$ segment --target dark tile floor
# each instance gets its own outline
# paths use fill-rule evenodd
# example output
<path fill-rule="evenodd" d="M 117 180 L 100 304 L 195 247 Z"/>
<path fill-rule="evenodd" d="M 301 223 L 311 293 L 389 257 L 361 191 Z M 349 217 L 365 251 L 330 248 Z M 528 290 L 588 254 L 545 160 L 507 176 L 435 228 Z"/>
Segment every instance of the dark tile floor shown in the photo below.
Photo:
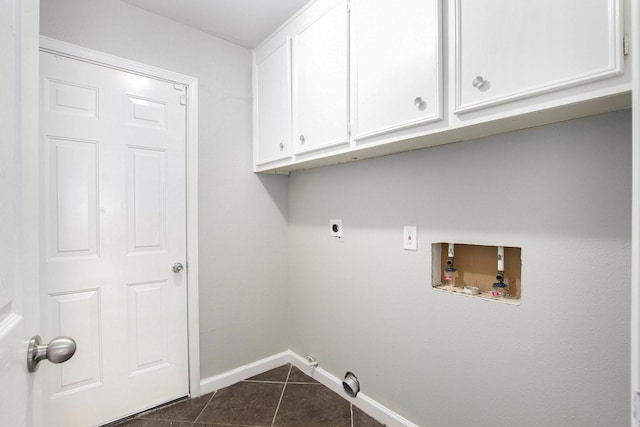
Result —
<path fill-rule="evenodd" d="M 193 399 L 184 400 L 155 410 L 148 411 L 116 425 L 120 427 L 185 427 L 200 426 L 301 427 L 374 427 L 383 425 L 369 416 L 345 399 L 291 365 L 287 364 L 209 394 Z"/>

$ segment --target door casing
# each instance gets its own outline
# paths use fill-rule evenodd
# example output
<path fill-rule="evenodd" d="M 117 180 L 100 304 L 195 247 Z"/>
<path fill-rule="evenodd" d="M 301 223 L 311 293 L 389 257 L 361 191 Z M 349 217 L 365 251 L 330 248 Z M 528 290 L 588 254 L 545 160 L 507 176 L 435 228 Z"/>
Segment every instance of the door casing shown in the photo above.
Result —
<path fill-rule="evenodd" d="M 187 263 L 186 267 L 187 281 L 187 307 L 188 317 L 187 321 L 189 354 L 189 390 L 191 398 L 200 396 L 199 324 L 198 285 L 198 218 L 197 214 L 198 202 L 198 130 L 197 126 L 198 110 L 198 82 L 196 78 L 143 64 L 133 61 L 42 36 L 40 36 L 40 50 L 43 51 L 103 66 L 185 86 L 186 90 L 186 134 L 186 191 L 187 239 Z"/>
<path fill-rule="evenodd" d="M 0 374 L 0 412 L 2 425 L 31 426 L 42 426 L 41 377 L 28 372 L 26 364 L 27 342 L 32 335 L 39 333 L 38 258 L 38 127 L 32 124 L 38 123 L 38 27 L 39 9 L 37 0 L 2 0 L 0 4 L 0 74 L 3 78 L 3 95 L 0 101 L 0 131 L 0 156 L 2 160 L 0 168 L 0 192 L 3 198 L 3 207 L 1 211 L 0 250 Z"/>

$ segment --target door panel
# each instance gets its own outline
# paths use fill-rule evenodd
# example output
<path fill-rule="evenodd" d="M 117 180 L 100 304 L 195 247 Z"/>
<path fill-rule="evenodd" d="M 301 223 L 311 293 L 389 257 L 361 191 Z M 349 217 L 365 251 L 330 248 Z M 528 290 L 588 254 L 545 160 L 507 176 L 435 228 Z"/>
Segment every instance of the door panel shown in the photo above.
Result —
<path fill-rule="evenodd" d="M 172 273 L 171 266 L 176 262 L 186 263 L 185 130 L 185 107 L 180 103 L 181 89 L 173 84 L 47 53 L 41 53 L 41 136 L 42 152 L 41 279 L 43 316 L 50 329 L 42 332 L 48 336 L 68 335 L 77 340 L 77 354 L 64 365 L 50 367 L 45 398 L 48 416 L 65 426 L 81 426 L 105 423 L 188 394 L 187 291 L 184 273 Z"/>
<path fill-rule="evenodd" d="M 165 332 L 167 328 L 166 321 L 166 282 L 161 282 L 129 284 L 129 310 L 128 328 L 132 336 L 129 352 L 130 356 L 130 368 L 133 375 L 140 374 L 146 370 L 155 369 L 165 366 L 168 362 L 167 352 L 168 348 Z"/>
<path fill-rule="evenodd" d="M 49 252 L 48 260 L 71 257 L 88 257 L 97 255 L 97 239 L 98 233 L 97 224 L 97 152 L 96 141 L 78 140 L 47 136 L 44 142 L 47 146 L 49 175 L 46 190 L 52 199 L 49 205 L 50 225 L 47 229 L 50 233 L 47 238 Z"/>
<path fill-rule="evenodd" d="M 100 294 L 98 289 L 76 291 L 50 295 L 49 301 L 52 324 L 52 336 L 66 335 L 74 338 L 75 342 L 83 342 L 83 346 L 77 348 L 75 355 L 67 362 L 58 367 L 59 375 L 55 375 L 52 387 L 53 396 L 59 396 L 80 389 L 99 386 L 103 379 L 99 362 L 101 353 L 99 308 L 100 304 Z M 75 320 L 83 319 L 82 323 Z"/>

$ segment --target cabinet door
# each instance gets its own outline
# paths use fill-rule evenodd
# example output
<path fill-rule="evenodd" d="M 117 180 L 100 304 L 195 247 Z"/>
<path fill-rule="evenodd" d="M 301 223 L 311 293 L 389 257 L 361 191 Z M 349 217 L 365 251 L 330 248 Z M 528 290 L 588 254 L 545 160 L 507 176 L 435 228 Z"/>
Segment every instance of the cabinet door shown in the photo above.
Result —
<path fill-rule="evenodd" d="M 349 36 L 348 13 L 346 1 L 340 1 L 298 30 L 295 35 L 293 56 L 294 66 L 294 129 L 293 140 L 295 153 L 301 153 L 349 143 L 348 124 L 349 89 L 348 84 L 348 50 Z"/>
<path fill-rule="evenodd" d="M 272 52 L 261 58 L 256 55 L 255 80 L 257 86 L 256 97 L 256 119 L 257 133 L 256 164 L 261 164 L 285 158 L 291 155 L 290 133 L 291 117 L 290 98 L 291 94 L 290 87 L 290 38 L 285 41 Z"/>
<path fill-rule="evenodd" d="M 455 9 L 456 77 L 456 113 L 469 111 L 616 75 L 622 71 L 620 0 L 453 0 Z"/>
<path fill-rule="evenodd" d="M 362 138 L 441 119 L 440 23 L 439 0 L 403 0 L 391 2 L 387 0 L 352 0 L 352 8 L 353 66 L 355 139 Z"/>

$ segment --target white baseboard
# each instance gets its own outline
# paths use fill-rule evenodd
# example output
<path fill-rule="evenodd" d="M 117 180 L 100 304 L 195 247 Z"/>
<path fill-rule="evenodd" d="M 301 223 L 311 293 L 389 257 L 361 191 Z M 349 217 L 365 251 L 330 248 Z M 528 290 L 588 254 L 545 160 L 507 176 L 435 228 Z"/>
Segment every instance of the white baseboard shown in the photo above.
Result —
<path fill-rule="evenodd" d="M 206 394 L 231 385 L 251 377 L 291 362 L 290 351 L 286 351 L 251 363 L 212 377 L 201 379 L 200 384 L 200 389 L 201 395 Z"/>
<path fill-rule="evenodd" d="M 341 379 L 320 367 L 310 365 L 308 360 L 289 350 L 215 376 L 201 380 L 200 387 L 202 395 L 231 385 L 284 364 L 290 363 L 331 390 L 337 393 L 375 419 L 384 424 L 391 427 L 418 427 L 418 426 L 386 407 L 361 392 L 354 398 L 350 398 L 344 391 Z"/>

